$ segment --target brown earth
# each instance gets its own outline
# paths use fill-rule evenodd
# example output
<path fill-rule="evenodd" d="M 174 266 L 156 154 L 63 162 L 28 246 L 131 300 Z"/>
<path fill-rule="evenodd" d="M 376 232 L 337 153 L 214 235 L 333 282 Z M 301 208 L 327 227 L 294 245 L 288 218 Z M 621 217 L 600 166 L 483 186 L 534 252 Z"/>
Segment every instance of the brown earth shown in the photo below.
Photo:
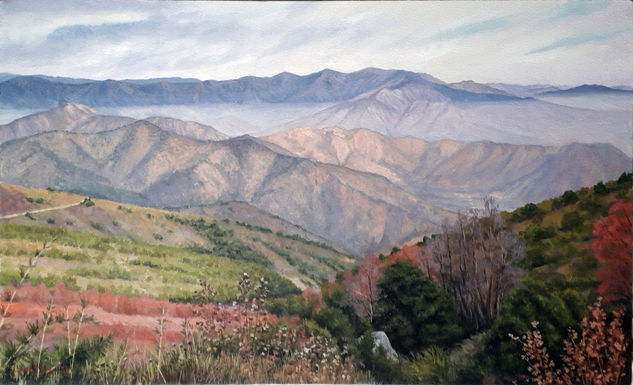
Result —
<path fill-rule="evenodd" d="M 84 338 L 99 335 L 104 337 L 112 334 L 116 340 L 123 341 L 127 340 L 130 345 L 148 347 L 158 342 L 158 336 L 154 329 L 158 329 L 162 308 L 164 308 L 166 321 L 164 337 L 167 342 L 178 342 L 184 339 L 181 333 L 183 321 L 188 320 L 194 324 L 202 313 L 221 324 L 227 329 L 238 328 L 247 324 L 249 316 L 254 315 L 260 320 L 266 320 L 272 323 L 277 322 L 277 318 L 269 314 L 263 313 L 254 314 L 237 307 L 215 304 L 200 306 L 189 304 L 177 304 L 162 300 L 156 300 L 145 297 L 130 297 L 123 295 L 113 295 L 109 292 L 100 293 L 94 290 L 82 292 L 68 290 L 64 285 L 60 284 L 49 289 L 42 285 L 33 287 L 28 283 L 18 289 L 14 299 L 9 308 L 10 315 L 6 320 L 4 329 L 0 335 L 0 340 L 10 340 L 26 331 L 27 324 L 42 318 L 48 302 L 52 295 L 54 302 L 54 313 L 72 316 L 81 309 L 81 298 L 85 299 L 88 305 L 85 311 L 86 316 L 93 316 L 95 322 L 87 323 L 81 327 L 80 336 Z M 53 324 L 52 330 L 47 331 L 51 341 L 67 338 L 66 323 Z M 8 303 L 7 288 L 0 303 L 6 307 Z M 76 326 L 71 323 L 71 334 Z"/>

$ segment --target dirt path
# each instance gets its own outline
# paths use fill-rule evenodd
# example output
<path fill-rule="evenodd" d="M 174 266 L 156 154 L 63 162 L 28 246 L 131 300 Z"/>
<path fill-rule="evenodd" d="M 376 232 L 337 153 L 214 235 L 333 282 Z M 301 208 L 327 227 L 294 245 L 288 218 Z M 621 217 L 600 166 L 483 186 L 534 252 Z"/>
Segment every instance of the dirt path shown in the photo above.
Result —
<path fill-rule="evenodd" d="M 0 216 L 0 220 L 3 219 L 9 219 L 14 218 L 25 215 L 26 213 L 30 213 L 34 214 L 44 212 L 69 208 L 75 206 L 77 206 L 81 204 L 81 202 L 77 202 L 71 204 L 53 207 L 43 209 L 35 210 L 31 210 L 19 213 L 12 214 L 3 216 Z"/>

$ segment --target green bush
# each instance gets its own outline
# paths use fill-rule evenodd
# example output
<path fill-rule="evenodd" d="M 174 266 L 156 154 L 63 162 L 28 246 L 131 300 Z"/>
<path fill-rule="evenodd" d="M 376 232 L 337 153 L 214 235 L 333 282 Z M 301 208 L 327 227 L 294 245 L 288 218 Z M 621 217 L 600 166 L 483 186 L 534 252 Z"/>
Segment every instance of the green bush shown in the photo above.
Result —
<path fill-rule="evenodd" d="M 594 185 L 593 190 L 596 195 L 607 195 L 609 192 L 609 190 L 605 184 L 601 181 Z"/>
<path fill-rule="evenodd" d="M 389 337 L 392 344 L 397 351 L 407 353 L 418 353 L 430 345 L 450 346 L 459 340 L 463 332 L 458 324 L 457 313 L 452 297 L 442 289 L 409 261 L 405 260 L 393 264 L 385 268 L 383 277 L 378 283 L 380 294 L 376 307 L 376 323 L 378 328 L 385 331 Z"/>
<path fill-rule="evenodd" d="M 536 279 L 528 279 L 512 293 L 501 309 L 500 313 L 493 323 L 486 345 L 485 355 L 489 356 L 490 364 L 494 366 L 494 371 L 507 376 L 508 380 L 516 379 L 516 373 L 526 373 L 525 362 L 521 360 L 521 345 L 509 338 L 509 333 L 518 336 L 525 334 L 530 328 L 530 323 L 537 320 L 551 359 L 559 358 L 563 348 L 563 340 L 567 337 L 569 328 L 577 329 L 587 306 L 586 300 L 563 275 L 556 273 L 540 273 Z"/>
<path fill-rule="evenodd" d="M 578 202 L 579 198 L 577 194 L 574 191 L 568 190 L 563 193 L 562 197 L 562 201 L 564 205 L 569 205 Z"/>
<path fill-rule="evenodd" d="M 95 230 L 102 231 L 104 230 L 103 226 L 100 223 L 94 222 L 91 221 L 90 224 Z"/>
<path fill-rule="evenodd" d="M 525 219 L 529 219 L 533 218 L 539 214 L 540 210 L 534 203 L 529 203 L 520 208 L 519 214 Z"/>
<path fill-rule="evenodd" d="M 583 218 L 578 212 L 574 211 L 563 214 L 561 222 L 561 230 L 565 231 L 569 231 L 573 230 L 577 228 L 583 224 Z"/>
<path fill-rule="evenodd" d="M 633 182 L 633 173 L 629 173 L 623 172 L 617 181 L 617 184 L 620 185 L 628 183 Z"/>
<path fill-rule="evenodd" d="M 313 318 L 318 325 L 329 331 L 332 337 L 336 338 L 339 344 L 346 345 L 353 343 L 354 339 L 354 330 L 349 321 L 348 317 L 341 309 L 332 307 L 325 307 L 313 316 Z"/>
<path fill-rule="evenodd" d="M 456 377 L 454 369 L 450 363 L 447 355 L 442 349 L 436 346 L 431 346 L 420 353 L 415 355 L 407 362 L 403 366 L 403 375 L 406 381 L 410 383 L 425 384 L 440 384 L 455 383 Z"/>

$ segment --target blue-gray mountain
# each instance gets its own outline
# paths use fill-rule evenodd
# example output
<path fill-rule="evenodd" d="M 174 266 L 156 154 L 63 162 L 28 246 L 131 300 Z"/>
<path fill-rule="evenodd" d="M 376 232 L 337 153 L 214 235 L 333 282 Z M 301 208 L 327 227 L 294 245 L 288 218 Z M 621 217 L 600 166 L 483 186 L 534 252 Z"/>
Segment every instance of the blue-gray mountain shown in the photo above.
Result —
<path fill-rule="evenodd" d="M 633 91 L 594 85 L 563 89 L 547 85 L 527 86 L 500 84 L 481 84 L 471 81 L 448 84 L 427 74 L 396 70 L 383 70 L 370 68 L 348 74 L 327 70 L 304 76 L 282 73 L 272 77 L 251 77 L 221 81 L 172 78 L 142 80 L 100 81 L 32 76 L 3 76 L 0 82 L 0 108 L 48 108 L 63 102 L 75 102 L 98 108 L 107 108 L 112 114 L 124 109 L 129 116 L 145 118 L 146 114 L 134 113 L 134 108 L 142 109 L 148 106 L 169 106 L 170 117 L 193 120 L 216 127 L 230 136 L 246 133 L 262 135 L 297 127 L 322 128 L 326 127 L 367 128 L 393 137 L 410 136 L 426 140 L 447 139 L 473 141 L 485 140 L 518 144 L 563 145 L 574 141 L 588 143 L 611 143 L 629 155 L 633 154 L 630 132 L 633 128 Z M 302 105 L 293 116 L 287 114 L 289 105 Z M 282 119 L 270 119 L 278 114 Z"/>

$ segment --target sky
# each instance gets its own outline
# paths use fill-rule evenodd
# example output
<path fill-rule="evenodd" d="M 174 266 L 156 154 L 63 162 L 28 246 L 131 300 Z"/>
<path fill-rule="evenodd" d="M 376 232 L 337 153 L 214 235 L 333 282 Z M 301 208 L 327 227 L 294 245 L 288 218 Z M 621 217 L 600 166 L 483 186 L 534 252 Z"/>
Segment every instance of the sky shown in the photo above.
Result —
<path fill-rule="evenodd" d="M 253 2 L 70 0 L 0 0 L 0 73 L 31 74 L 97 79 L 179 77 L 222 80 L 248 76 L 272 76 L 281 72 L 308 74 L 327 68 L 343 72 L 350 72 L 369 67 L 407 70 L 427 73 L 447 82 L 466 80 L 488 83 L 575 85 L 583 84 L 632 85 L 633 81 L 633 27 L 633 3 L 625 0 L 560 2 L 555 1 L 491 2 L 446 1 L 442 2 Z"/>

